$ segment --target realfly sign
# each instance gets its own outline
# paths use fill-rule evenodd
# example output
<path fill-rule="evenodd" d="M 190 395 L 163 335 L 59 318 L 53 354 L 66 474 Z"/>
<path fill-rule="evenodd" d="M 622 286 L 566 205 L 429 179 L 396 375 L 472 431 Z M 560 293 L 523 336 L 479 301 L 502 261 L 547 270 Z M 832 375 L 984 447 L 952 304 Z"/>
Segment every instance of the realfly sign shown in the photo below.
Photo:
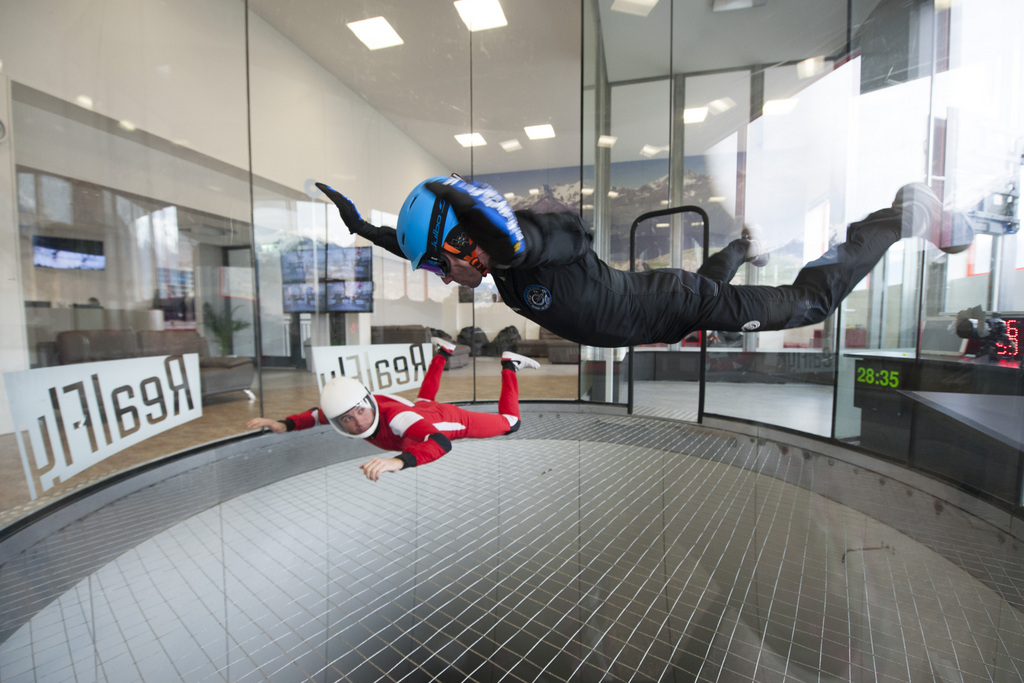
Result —
<path fill-rule="evenodd" d="M 32 499 L 123 449 L 201 416 L 202 412 L 198 354 L 186 354 L 182 356 L 161 356 L 78 364 L 6 373 L 4 378 L 18 445 Z"/>
<path fill-rule="evenodd" d="M 321 391 L 325 383 L 338 376 L 350 377 L 359 381 L 372 392 L 390 393 L 415 388 L 421 385 L 430 357 L 431 344 L 427 343 L 413 344 L 377 344 L 373 345 L 312 347 L 313 361 L 318 387 Z"/>

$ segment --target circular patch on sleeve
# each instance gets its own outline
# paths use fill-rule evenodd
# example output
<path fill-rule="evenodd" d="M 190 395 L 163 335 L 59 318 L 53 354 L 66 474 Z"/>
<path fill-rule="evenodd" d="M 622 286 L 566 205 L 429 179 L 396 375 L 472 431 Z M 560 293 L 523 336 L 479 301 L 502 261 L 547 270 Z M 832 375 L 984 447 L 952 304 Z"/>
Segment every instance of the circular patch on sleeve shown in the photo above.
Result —
<path fill-rule="evenodd" d="M 746 323 L 741 327 L 742 331 L 753 331 L 758 329 L 761 325 L 760 321 L 755 320 L 751 320 Z"/>
<path fill-rule="evenodd" d="M 552 297 L 550 291 L 544 286 L 534 284 L 527 286 L 524 290 L 524 299 L 529 307 L 536 311 L 544 311 L 548 309 L 552 302 Z"/>

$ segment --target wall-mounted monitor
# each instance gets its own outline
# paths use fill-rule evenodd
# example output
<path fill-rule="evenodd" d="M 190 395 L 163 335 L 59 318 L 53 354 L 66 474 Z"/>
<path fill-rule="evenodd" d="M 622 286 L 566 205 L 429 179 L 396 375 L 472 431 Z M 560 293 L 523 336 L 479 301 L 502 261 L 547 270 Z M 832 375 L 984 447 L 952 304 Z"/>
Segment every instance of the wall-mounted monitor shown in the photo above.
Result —
<path fill-rule="evenodd" d="M 284 312 L 288 313 L 326 311 L 326 294 L 325 283 L 289 283 L 283 285 L 283 302 Z"/>
<path fill-rule="evenodd" d="M 334 312 L 373 312 L 373 281 L 341 281 L 341 282 L 327 282 L 327 310 Z"/>
<path fill-rule="evenodd" d="M 318 246 L 317 249 L 306 248 L 281 252 L 282 282 L 310 282 L 326 279 L 326 269 L 327 249 L 323 246 Z"/>
<path fill-rule="evenodd" d="M 87 270 L 105 270 L 104 242 L 97 240 L 93 240 L 35 235 L 32 237 L 33 251 L 33 262 L 34 266 L 58 269 Z"/>
<path fill-rule="evenodd" d="M 373 247 L 343 247 L 333 244 L 311 248 L 298 248 L 281 253 L 284 313 L 312 312 L 373 312 Z"/>
<path fill-rule="evenodd" d="M 372 247 L 341 247 L 331 244 L 327 250 L 327 280 L 346 280 L 367 281 L 372 280 Z"/>

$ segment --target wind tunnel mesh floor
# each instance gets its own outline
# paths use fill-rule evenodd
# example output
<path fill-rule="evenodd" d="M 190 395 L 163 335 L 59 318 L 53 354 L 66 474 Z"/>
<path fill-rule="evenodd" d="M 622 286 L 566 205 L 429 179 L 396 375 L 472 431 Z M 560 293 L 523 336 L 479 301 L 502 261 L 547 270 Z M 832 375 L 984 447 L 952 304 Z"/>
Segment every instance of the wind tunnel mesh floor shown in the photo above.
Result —
<path fill-rule="evenodd" d="M 524 414 L 524 428 L 509 438 L 457 442 L 451 454 L 431 465 L 368 482 L 356 467 L 377 450 L 242 493 L 120 549 L 119 534 L 180 507 L 187 495 L 153 486 L 96 513 L 104 520 L 89 535 L 67 533 L 61 553 L 51 548 L 19 566 L 21 572 L 74 573 L 75 544 L 91 550 L 107 545 L 117 551 L 11 633 L 0 646 L 0 681 L 694 681 L 900 681 L 921 680 L 1018 681 L 1024 679 L 1022 550 L 951 507 L 939 512 L 931 496 L 827 457 L 661 419 L 555 413 Z M 252 439 L 250 448 L 276 452 L 239 467 L 220 465 L 221 486 L 302 453 L 281 450 L 282 444 L 338 449 L 338 437 L 326 433 Z M 17 590 L 7 562 L 0 570 L 4 591 Z"/>

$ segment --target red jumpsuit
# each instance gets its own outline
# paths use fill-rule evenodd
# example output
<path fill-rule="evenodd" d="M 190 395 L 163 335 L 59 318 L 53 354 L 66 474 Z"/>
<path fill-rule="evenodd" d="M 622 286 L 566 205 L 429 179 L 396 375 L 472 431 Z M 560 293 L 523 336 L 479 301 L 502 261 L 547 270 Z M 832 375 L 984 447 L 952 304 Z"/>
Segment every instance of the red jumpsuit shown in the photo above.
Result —
<path fill-rule="evenodd" d="M 451 404 L 433 401 L 439 389 L 441 377 L 447 358 L 443 353 L 433 357 L 415 402 L 399 397 L 386 394 L 373 394 L 378 407 L 379 421 L 377 429 L 367 440 L 382 449 L 402 452 L 398 457 L 404 462 L 403 468 L 429 463 L 445 455 L 451 448 L 450 440 L 464 438 L 483 438 L 507 434 L 516 431 L 519 426 L 518 383 L 515 371 L 507 368 L 501 370 L 502 387 L 498 403 L 498 414 L 473 412 Z M 290 432 L 329 423 L 318 407 L 282 420 Z"/>

